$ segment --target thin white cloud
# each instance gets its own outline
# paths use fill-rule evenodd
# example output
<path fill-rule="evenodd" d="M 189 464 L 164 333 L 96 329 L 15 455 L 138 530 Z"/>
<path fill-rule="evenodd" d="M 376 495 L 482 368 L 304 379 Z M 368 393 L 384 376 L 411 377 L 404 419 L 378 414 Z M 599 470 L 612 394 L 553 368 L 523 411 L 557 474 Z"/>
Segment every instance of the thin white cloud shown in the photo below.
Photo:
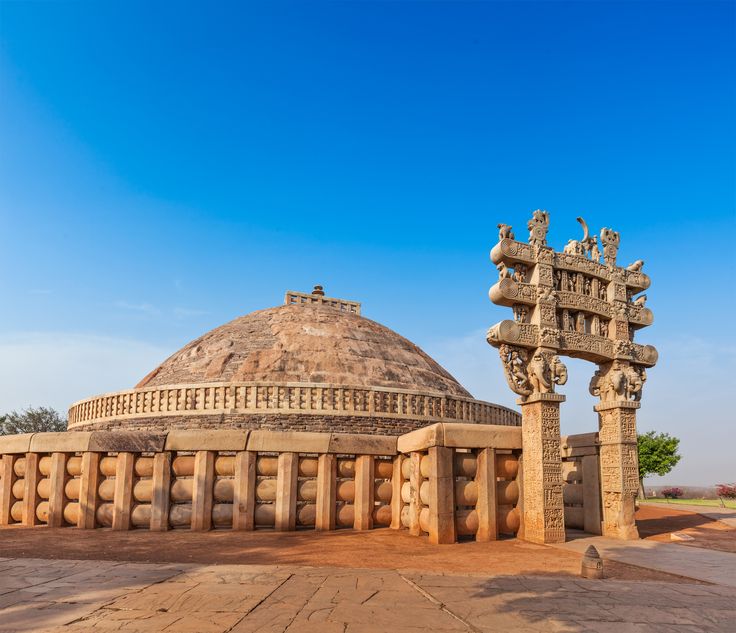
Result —
<path fill-rule="evenodd" d="M 160 316 L 162 311 L 158 308 L 148 303 L 132 303 L 121 300 L 115 302 L 116 307 L 126 310 L 146 314 L 152 316 Z"/>
<path fill-rule="evenodd" d="M 74 401 L 102 393 L 131 388 L 174 350 L 139 341 L 92 335 L 60 333 L 20 333 L 0 337 L 0 413 L 30 406 L 50 406 L 64 413 Z"/>
<path fill-rule="evenodd" d="M 175 307 L 173 310 L 173 314 L 175 318 L 180 319 L 191 317 L 200 316 L 209 314 L 209 312 L 205 310 L 185 308 L 181 307 Z"/>
<path fill-rule="evenodd" d="M 174 319 L 179 320 L 209 314 L 209 311 L 194 308 L 180 307 L 175 307 L 170 310 L 163 310 L 149 303 L 134 303 L 122 300 L 117 300 L 114 305 L 118 308 L 130 312 L 149 317 L 169 319 L 173 317 Z"/>

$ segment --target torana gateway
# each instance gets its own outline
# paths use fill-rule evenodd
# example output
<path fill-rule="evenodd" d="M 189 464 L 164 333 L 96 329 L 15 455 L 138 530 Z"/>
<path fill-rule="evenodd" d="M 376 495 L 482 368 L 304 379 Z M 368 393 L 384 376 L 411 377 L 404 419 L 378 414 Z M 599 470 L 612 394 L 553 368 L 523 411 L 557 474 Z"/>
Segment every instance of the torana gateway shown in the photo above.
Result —
<path fill-rule="evenodd" d="M 284 305 L 243 316 L 194 340 L 147 375 L 134 389 L 99 396 L 71 405 L 68 431 L 0 437 L 0 526 L 11 525 L 155 530 L 184 529 L 278 530 L 404 528 L 435 543 L 450 543 L 462 538 L 490 541 L 505 533 L 541 543 L 563 541 L 566 527 L 623 538 L 637 538 L 633 514 L 638 481 L 635 418 L 647 369 L 658 360 L 655 348 L 633 343 L 634 331 L 653 322 L 643 296 L 633 298 L 650 285 L 639 261 L 625 269 L 615 265 L 619 234 L 607 228 L 591 238 L 583 221 L 584 237 L 557 253 L 546 244 L 549 214 L 536 210 L 529 223 L 530 243 L 515 241 L 511 226 L 499 225 L 501 239 L 490 254 L 501 276 L 489 293 L 493 302 L 512 307 L 514 318 L 491 327 L 487 341 L 499 349 L 510 388 L 520 396 L 521 413 L 473 398 L 446 370 L 408 340 L 363 316 L 358 302 L 326 297 L 320 285 L 311 293 L 287 292 Z M 560 356 L 582 357 L 600 365 L 591 382 L 591 393 L 599 397 L 599 432 L 560 438 L 559 405 L 565 397 L 554 392 L 568 377 Z"/>

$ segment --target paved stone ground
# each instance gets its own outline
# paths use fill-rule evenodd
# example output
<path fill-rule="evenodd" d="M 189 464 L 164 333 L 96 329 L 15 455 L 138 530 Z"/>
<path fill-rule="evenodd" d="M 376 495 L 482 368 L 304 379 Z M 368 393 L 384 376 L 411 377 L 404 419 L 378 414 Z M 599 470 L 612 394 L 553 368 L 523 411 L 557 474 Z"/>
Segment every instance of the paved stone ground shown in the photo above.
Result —
<path fill-rule="evenodd" d="M 736 554 L 727 552 L 680 546 L 674 543 L 663 543 L 649 540 L 625 541 L 603 537 L 586 535 L 581 532 L 576 537 L 563 544 L 555 545 L 556 548 L 583 553 L 589 545 L 594 545 L 604 560 L 611 560 L 656 570 L 705 582 L 728 586 L 736 588 Z"/>
<path fill-rule="evenodd" d="M 574 633 L 736 632 L 736 589 L 725 586 L 645 581 L 589 580 L 557 576 L 501 576 L 421 573 L 408 571 L 298 567 L 294 566 L 162 564 L 30 559 L 0 559 L 0 631 L 32 631 L 61 632 L 104 631 L 195 633 L 283 633 L 351 633 L 372 632 L 412 633 L 430 630 L 437 633 L 511 631 L 515 633 L 549 632 Z"/>

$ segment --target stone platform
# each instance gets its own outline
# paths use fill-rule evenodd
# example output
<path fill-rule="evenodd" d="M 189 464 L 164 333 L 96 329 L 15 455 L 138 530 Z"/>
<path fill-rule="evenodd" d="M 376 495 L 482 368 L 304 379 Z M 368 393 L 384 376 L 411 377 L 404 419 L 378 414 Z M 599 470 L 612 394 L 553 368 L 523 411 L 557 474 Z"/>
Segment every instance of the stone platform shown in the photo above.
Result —
<path fill-rule="evenodd" d="M 729 587 L 682 583 L 581 580 L 573 577 L 458 575 L 426 574 L 406 571 L 247 565 L 148 564 L 111 562 L 26 559 L 0 559 L 0 631 L 68 632 L 77 631 L 160 631 L 208 633 L 283 632 L 353 633 L 383 631 L 410 633 L 431 630 L 437 633 L 466 631 L 569 632 L 723 632 L 736 630 L 736 589 Z"/>

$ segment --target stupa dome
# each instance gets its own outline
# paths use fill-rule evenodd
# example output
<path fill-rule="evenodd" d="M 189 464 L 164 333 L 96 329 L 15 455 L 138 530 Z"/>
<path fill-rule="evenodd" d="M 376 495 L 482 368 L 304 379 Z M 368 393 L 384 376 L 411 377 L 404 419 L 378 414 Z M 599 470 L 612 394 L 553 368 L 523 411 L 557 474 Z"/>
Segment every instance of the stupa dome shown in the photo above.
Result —
<path fill-rule="evenodd" d="M 184 346 L 141 380 L 132 391 L 104 395 L 72 405 L 69 414 L 70 430 L 114 429 L 163 430 L 170 428 L 252 428 L 327 432 L 332 431 L 395 435 L 438 421 L 452 421 L 518 424 L 517 412 L 476 400 L 440 365 L 413 343 L 381 324 L 361 316 L 359 303 L 326 297 L 319 286 L 310 294 L 287 292 L 285 305 L 250 313 L 214 329 Z"/>
<path fill-rule="evenodd" d="M 137 384 L 137 388 L 182 384 L 222 382 L 313 383 L 367 387 L 386 387 L 467 397 L 472 397 L 448 372 L 418 347 L 392 330 L 372 320 L 322 304 L 292 304 L 254 312 L 238 318 L 205 334 L 179 350 Z"/>

